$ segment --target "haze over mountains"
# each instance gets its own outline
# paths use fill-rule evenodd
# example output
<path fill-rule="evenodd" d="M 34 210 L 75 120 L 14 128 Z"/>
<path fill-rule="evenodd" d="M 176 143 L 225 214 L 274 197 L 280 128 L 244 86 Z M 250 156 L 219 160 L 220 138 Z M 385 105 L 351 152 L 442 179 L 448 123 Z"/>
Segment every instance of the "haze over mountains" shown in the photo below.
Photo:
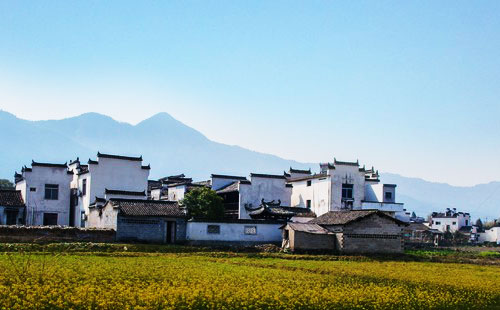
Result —
<path fill-rule="evenodd" d="M 279 174 L 291 167 L 318 170 L 318 163 L 301 163 L 272 155 L 256 152 L 237 146 L 227 145 L 211 141 L 202 134 L 178 121 L 166 113 L 160 113 L 135 125 L 115 121 L 110 117 L 95 113 L 88 113 L 75 117 L 60 120 L 34 121 L 22 120 L 7 112 L 0 110 L 0 129 L 2 136 L 0 159 L 0 178 L 13 179 L 14 171 L 19 171 L 23 165 L 29 165 L 31 161 L 64 163 L 79 156 L 84 163 L 88 158 L 95 159 L 96 152 L 127 155 L 143 155 L 145 165 L 150 163 L 152 167 L 150 178 L 157 178 L 168 175 L 183 173 L 197 180 L 208 179 L 211 173 L 246 175 L 252 172 Z M 406 203 L 406 209 L 416 211 L 419 215 L 424 216 L 431 212 L 449 207 L 470 211 L 475 218 L 479 216 L 491 219 L 500 217 L 500 181 L 468 187 L 457 187 L 446 184 L 429 182 L 419 179 L 403 177 L 396 174 L 381 173 L 382 182 L 398 184 L 397 200 Z M 325 158 L 326 161 L 334 158 Z"/>

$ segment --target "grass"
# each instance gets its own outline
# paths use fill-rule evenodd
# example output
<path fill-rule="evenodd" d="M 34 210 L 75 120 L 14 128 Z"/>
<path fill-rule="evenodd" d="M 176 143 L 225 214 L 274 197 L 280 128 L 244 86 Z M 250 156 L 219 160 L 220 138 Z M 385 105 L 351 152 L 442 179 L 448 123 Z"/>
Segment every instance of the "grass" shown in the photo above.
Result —
<path fill-rule="evenodd" d="M 250 252 L 216 251 L 205 248 L 160 245 L 59 243 L 42 245 L 24 244 L 2 244 L 0 256 L 0 309 L 190 309 L 433 309 L 500 309 L 500 270 L 498 252 L 469 254 L 452 251 L 413 251 L 404 255 L 388 256 L 345 256 Z M 465 258 L 481 262 L 477 264 L 466 263 Z"/>

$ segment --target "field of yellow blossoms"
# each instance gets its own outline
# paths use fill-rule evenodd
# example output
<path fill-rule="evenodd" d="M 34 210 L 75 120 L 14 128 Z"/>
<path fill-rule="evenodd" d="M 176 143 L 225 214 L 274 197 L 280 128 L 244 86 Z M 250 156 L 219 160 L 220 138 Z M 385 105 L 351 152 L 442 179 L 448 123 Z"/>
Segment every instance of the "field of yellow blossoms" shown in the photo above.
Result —
<path fill-rule="evenodd" d="M 295 257 L 294 259 L 272 256 L 268 257 L 248 254 L 214 253 L 67 253 L 5 253 L 0 253 L 0 309 L 500 309 L 500 266 L 444 263 L 364 260 L 340 260 L 336 261 Z"/>

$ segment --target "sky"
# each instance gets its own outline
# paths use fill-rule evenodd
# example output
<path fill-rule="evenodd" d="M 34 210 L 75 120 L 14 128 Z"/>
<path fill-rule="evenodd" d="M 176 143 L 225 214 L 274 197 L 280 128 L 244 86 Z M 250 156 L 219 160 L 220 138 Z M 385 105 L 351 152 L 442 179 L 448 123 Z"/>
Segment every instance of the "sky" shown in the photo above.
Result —
<path fill-rule="evenodd" d="M 180 121 L 200 131 L 212 140 L 304 162 L 321 162 L 337 160 L 358 160 L 381 171 L 463 186 L 500 180 L 500 1 L 124 1 L 0 1 L 0 108 L 28 120 L 58 119 L 90 112 L 106 114 L 117 120 L 135 124 L 159 112 L 167 112 Z"/>

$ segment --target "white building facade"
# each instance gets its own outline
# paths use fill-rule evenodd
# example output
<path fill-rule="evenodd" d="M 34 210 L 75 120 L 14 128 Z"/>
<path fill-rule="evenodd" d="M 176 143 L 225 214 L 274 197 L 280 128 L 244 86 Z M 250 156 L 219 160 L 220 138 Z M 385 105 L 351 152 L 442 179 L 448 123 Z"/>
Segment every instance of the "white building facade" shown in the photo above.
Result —
<path fill-rule="evenodd" d="M 457 212 L 455 208 L 451 209 L 447 208 L 445 212 L 433 212 L 431 215 L 431 221 L 429 224 L 430 228 L 438 230 L 442 232 L 449 232 L 453 233 L 460 230 L 464 227 L 468 227 L 472 228 L 470 218 L 470 214 L 462 212 Z"/>
<path fill-rule="evenodd" d="M 84 227 L 89 227 L 88 219 L 89 211 L 89 207 L 95 205 L 102 205 L 111 198 L 147 199 L 148 181 L 150 166 L 142 166 L 142 157 L 132 157 L 97 153 L 97 160 L 89 160 L 87 165 L 82 165 L 78 159 L 71 162 L 69 166 L 74 173 L 74 177 L 71 183 L 74 205 L 78 211 L 74 219 L 75 226 Z"/>
<path fill-rule="evenodd" d="M 288 178 L 288 183 L 292 185 L 291 206 L 295 207 L 310 208 L 318 217 L 330 211 L 351 210 L 378 210 L 391 213 L 400 220 L 405 221 L 409 221 L 409 215 L 404 208 L 404 204 L 396 202 L 396 185 L 390 184 L 380 184 L 378 172 L 372 168 L 368 170 L 359 166 L 359 162 L 342 162 L 335 159 L 333 163 L 328 163 L 320 164 L 321 172 L 315 175 L 304 173 L 299 176 Z"/>
<path fill-rule="evenodd" d="M 26 206 L 25 215 L 26 221 L 26 225 L 32 226 L 49 225 L 57 225 L 66 226 L 70 224 L 71 197 L 70 192 L 70 184 L 73 178 L 73 173 L 66 164 L 41 163 L 33 161 L 30 168 L 23 167 L 20 174 L 16 174 L 15 180 L 16 184 L 16 190 L 20 191 Z"/>

